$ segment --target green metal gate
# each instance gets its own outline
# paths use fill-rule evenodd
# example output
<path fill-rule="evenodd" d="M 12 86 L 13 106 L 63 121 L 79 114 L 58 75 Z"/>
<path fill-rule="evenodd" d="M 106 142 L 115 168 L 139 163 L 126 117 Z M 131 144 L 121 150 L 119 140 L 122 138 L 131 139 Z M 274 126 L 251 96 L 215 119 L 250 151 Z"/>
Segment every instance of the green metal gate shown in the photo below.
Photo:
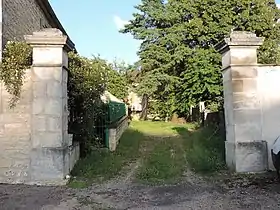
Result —
<path fill-rule="evenodd" d="M 105 126 L 105 145 L 108 149 L 109 145 L 109 128 L 115 126 L 118 121 L 123 118 L 126 114 L 126 107 L 124 103 L 117 102 L 111 101 L 107 104 L 106 110 L 107 108 L 107 114 Z"/>
<path fill-rule="evenodd" d="M 126 107 L 124 103 L 123 103 L 111 101 L 103 105 L 103 114 L 101 114 L 98 118 L 95 123 L 95 133 L 94 135 L 96 140 L 100 141 L 98 142 L 103 142 L 103 145 L 108 148 L 109 146 L 109 129 L 112 127 L 116 126 L 116 123 L 126 115 Z"/>

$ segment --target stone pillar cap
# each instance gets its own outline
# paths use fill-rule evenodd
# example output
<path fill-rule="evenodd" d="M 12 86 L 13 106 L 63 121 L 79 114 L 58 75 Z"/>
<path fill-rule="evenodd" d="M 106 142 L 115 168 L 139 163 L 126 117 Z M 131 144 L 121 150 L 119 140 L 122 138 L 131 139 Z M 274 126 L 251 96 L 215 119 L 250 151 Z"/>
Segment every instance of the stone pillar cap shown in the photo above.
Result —
<path fill-rule="evenodd" d="M 54 28 L 48 28 L 38 31 L 32 33 L 34 34 L 30 35 L 25 35 L 24 37 L 27 43 L 31 45 L 32 46 L 44 46 L 49 45 L 53 46 L 57 45 L 61 45 L 66 49 L 64 50 L 69 51 L 74 50 L 74 43 L 65 35 L 58 29 Z"/>
<path fill-rule="evenodd" d="M 250 32 L 246 31 L 233 31 L 230 35 L 230 37 L 229 38 L 225 38 L 222 42 L 218 43 L 215 47 L 215 49 L 222 53 L 228 50 L 230 46 L 250 47 L 254 47 L 257 48 L 263 44 L 264 38 L 262 37 L 257 37 L 255 33 Z"/>

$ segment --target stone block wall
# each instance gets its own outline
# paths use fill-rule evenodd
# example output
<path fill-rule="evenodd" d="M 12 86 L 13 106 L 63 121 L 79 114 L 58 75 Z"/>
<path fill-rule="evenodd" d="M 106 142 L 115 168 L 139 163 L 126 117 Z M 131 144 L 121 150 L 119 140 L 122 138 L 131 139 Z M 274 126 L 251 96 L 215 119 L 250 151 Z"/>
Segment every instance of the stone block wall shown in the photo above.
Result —
<path fill-rule="evenodd" d="M 279 81 L 280 77 L 280 66 L 262 65 L 258 67 L 258 81 L 257 85 L 259 97 L 260 104 L 262 108 L 261 109 L 260 130 L 262 137 L 262 139 L 266 141 L 267 145 L 268 153 L 268 169 L 274 170 L 274 167 L 272 163 L 271 155 L 270 151 L 274 142 L 280 134 L 280 94 L 280 85 Z"/>
<path fill-rule="evenodd" d="M 224 97 L 225 123 L 226 127 L 226 161 L 229 168 L 238 172 L 260 172 L 269 169 L 273 169 L 270 151 L 272 144 L 280 134 L 279 128 L 280 126 L 280 84 L 278 80 L 280 79 L 280 66 L 262 65 L 257 63 L 257 48 L 262 45 L 264 39 L 255 36 L 255 34 L 247 32 L 240 32 L 234 31 L 228 39 L 227 39 L 217 47 L 220 51 L 222 55 L 222 66 Z"/>
<path fill-rule="evenodd" d="M 26 80 L 23 87 L 23 91 L 19 102 L 13 110 L 9 108 L 8 103 L 10 96 L 5 90 L 3 84 L 1 84 L 0 95 L 1 102 L 0 109 L 0 183 L 18 183 L 48 185 L 58 185 L 66 183 L 65 177 L 68 175 L 79 157 L 79 144 L 72 142 L 72 137 L 68 132 L 67 82 L 68 74 L 67 39 L 58 29 L 46 29 L 25 37 L 27 42 L 33 47 L 33 65 L 31 69 L 26 71 Z"/>
<path fill-rule="evenodd" d="M 6 90 L 4 84 L 0 82 L 0 183 L 21 183 L 25 180 L 29 178 L 29 168 L 30 170 L 29 161 L 30 163 L 29 155 L 31 152 L 31 115 L 30 115 L 32 108 L 31 104 L 32 98 L 32 93 L 31 70 L 27 69 L 25 77 L 25 82 L 22 88 L 21 98 L 16 107 L 10 109 L 9 103 L 11 96 Z"/>
<path fill-rule="evenodd" d="M 2 25 L 3 47 L 8 40 L 12 40 L 16 38 L 18 40 L 23 40 L 25 34 L 31 34 L 35 31 L 37 31 L 44 27 L 49 29 L 51 26 L 42 9 L 38 4 L 36 0 L 2 0 Z"/>
<path fill-rule="evenodd" d="M 119 142 L 120 139 L 125 130 L 128 128 L 128 124 L 129 120 L 127 116 L 126 116 L 120 120 L 116 125 L 115 127 L 109 129 L 109 150 L 111 151 L 115 151 Z"/>

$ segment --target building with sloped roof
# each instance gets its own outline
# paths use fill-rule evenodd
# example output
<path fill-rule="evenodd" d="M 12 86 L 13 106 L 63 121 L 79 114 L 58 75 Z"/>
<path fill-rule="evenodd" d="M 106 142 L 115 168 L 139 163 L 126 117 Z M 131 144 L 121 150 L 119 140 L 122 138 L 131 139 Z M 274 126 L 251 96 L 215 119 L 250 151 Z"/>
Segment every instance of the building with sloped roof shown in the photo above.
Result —
<path fill-rule="evenodd" d="M 5 45 L 7 41 L 16 40 L 23 40 L 25 35 L 31 34 L 35 31 L 45 28 L 56 28 L 63 32 L 66 36 L 67 33 L 58 19 L 48 0 L 0 0 L 0 25 L 1 23 L 0 31 L 0 45 L 3 47 L 0 53 L 0 57 L 2 57 L 2 52 Z M 73 49 L 75 49 L 74 43 L 69 38 L 70 44 Z"/>

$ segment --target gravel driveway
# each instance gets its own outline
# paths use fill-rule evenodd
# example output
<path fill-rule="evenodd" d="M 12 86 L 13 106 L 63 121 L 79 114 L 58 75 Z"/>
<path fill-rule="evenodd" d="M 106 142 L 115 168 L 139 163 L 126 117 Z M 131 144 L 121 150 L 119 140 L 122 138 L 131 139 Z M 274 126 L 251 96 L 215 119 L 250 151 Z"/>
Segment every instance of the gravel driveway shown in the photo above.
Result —
<path fill-rule="evenodd" d="M 18 185 L 0 185 L 0 210 L 57 210 L 110 209 L 168 209 L 173 210 L 178 209 L 196 209 L 207 210 L 232 209 L 236 210 L 247 209 L 257 209 L 261 210 L 270 209 L 280 209 L 280 186 L 274 178 L 265 176 L 257 179 L 247 178 L 227 178 L 223 177 L 221 181 L 217 176 L 215 180 L 206 180 L 193 175 L 187 175 L 185 180 L 180 183 L 175 185 L 157 186 L 152 186 L 142 185 L 131 182 L 113 181 L 100 185 L 94 185 L 86 189 L 70 189 L 66 187 L 42 187 Z"/>

